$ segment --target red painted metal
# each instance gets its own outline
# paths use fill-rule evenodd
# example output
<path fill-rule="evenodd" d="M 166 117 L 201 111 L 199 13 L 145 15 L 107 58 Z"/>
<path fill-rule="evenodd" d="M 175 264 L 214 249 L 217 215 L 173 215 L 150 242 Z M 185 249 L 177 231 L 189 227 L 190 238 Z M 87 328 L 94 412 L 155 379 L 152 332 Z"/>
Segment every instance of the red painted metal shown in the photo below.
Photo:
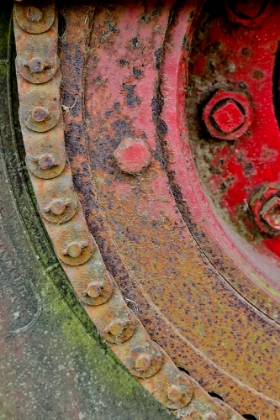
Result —
<path fill-rule="evenodd" d="M 221 209 L 224 215 L 236 228 L 238 232 L 261 252 L 267 254 L 271 252 L 280 257 L 280 239 L 271 232 L 266 236 L 263 228 L 260 233 L 258 224 L 254 225 L 254 219 L 250 213 L 249 203 L 256 191 L 265 185 L 279 182 L 279 154 L 278 147 L 280 139 L 279 126 L 274 108 L 279 106 L 276 95 L 278 79 L 276 61 L 280 38 L 278 28 L 280 12 L 279 5 L 260 2 L 237 2 L 233 4 L 227 2 L 226 13 L 212 13 L 204 23 L 204 36 L 194 35 L 194 47 L 191 57 L 191 74 L 188 88 L 193 90 L 194 96 L 188 100 L 189 106 L 203 107 L 203 103 L 219 88 L 234 90 L 248 97 L 253 118 L 250 128 L 246 127 L 241 136 L 232 134 L 230 138 L 225 136 L 224 139 L 235 140 L 234 145 L 227 142 L 218 143 L 213 139 L 214 133 L 210 131 L 210 137 L 206 132 L 197 134 L 198 125 L 194 126 L 191 113 L 189 116 L 192 144 L 198 170 L 214 203 Z M 231 17 L 240 15 L 248 13 L 246 20 Z M 247 13 L 240 12 L 243 7 Z M 257 22 L 253 19 L 258 16 Z M 207 84 L 202 81 L 207 79 Z"/>

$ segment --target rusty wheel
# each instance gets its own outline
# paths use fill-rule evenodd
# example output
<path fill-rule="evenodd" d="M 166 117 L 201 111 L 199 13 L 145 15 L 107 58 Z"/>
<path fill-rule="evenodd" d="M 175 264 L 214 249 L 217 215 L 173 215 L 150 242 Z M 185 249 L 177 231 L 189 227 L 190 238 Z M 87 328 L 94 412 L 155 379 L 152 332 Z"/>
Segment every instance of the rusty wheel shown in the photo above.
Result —
<path fill-rule="evenodd" d="M 276 1 L 183 1 L 115 2 L 58 4 L 47 0 L 34 6 L 30 0 L 15 1 L 14 26 L 17 55 L 16 64 L 19 100 L 19 115 L 29 174 L 37 200 L 39 212 L 60 263 L 73 286 L 78 299 L 104 339 L 128 370 L 161 403 L 180 419 L 279 419 L 279 367 L 280 233 L 279 125 L 280 118 L 279 89 L 279 33 L 280 4 Z"/>

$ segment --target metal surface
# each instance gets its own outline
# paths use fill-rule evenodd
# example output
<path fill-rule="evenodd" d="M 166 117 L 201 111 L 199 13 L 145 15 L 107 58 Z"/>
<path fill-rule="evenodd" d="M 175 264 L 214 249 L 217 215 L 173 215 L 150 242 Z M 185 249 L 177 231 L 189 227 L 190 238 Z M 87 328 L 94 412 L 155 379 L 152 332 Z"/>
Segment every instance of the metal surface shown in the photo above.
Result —
<path fill-rule="evenodd" d="M 237 419 L 239 414 L 259 419 L 278 419 L 280 402 L 279 371 L 279 263 L 264 250 L 270 247 L 277 254 L 279 202 L 277 184 L 277 141 L 279 130 L 276 117 L 277 95 L 273 95 L 277 81 L 275 58 L 279 41 L 277 28 L 278 2 L 222 2 L 216 9 L 211 2 L 183 2 L 131 2 L 127 4 L 65 5 L 59 8 L 66 23 L 59 40 L 59 58 L 62 68 L 51 79 L 33 78 L 18 74 L 21 123 L 33 185 L 43 219 L 59 259 L 87 312 L 101 335 L 131 373 L 163 404 L 180 418 Z M 42 18 L 34 9 L 34 32 L 25 8 L 18 2 L 15 9 L 15 34 L 19 64 L 28 58 L 29 67 L 39 74 L 45 71 L 44 63 L 58 63 L 56 51 L 49 46 L 57 27 L 57 16 L 48 28 L 38 26 Z M 66 150 L 69 158 L 73 183 L 64 156 L 59 87 L 60 80 Z M 30 49 L 29 38 L 40 36 L 41 55 Z M 230 220 L 240 229 L 240 237 L 225 222 Z M 48 149 L 42 140 L 43 131 L 50 141 Z M 258 253 L 243 240 L 242 235 L 256 246 Z M 229 407 L 206 393 L 223 398 Z M 240 228 L 240 222 L 246 226 L 247 234 Z M 56 130 L 60 133 L 56 138 L 50 135 Z M 28 148 L 35 143 L 35 153 Z M 259 230 L 268 237 L 260 237 Z M 46 38 L 46 48 L 41 44 Z"/>

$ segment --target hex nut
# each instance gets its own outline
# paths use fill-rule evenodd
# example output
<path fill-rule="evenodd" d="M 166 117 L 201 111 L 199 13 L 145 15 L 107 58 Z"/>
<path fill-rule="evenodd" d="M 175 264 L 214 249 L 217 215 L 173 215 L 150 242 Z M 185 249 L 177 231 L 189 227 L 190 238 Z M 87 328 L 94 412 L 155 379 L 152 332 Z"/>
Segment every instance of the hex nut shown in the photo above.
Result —
<path fill-rule="evenodd" d="M 206 127 L 210 135 L 214 138 L 222 140 L 237 140 L 246 132 L 252 123 L 253 119 L 253 114 L 248 99 L 244 93 L 224 90 L 218 90 L 212 97 L 205 106 L 203 110 L 203 119 Z"/>

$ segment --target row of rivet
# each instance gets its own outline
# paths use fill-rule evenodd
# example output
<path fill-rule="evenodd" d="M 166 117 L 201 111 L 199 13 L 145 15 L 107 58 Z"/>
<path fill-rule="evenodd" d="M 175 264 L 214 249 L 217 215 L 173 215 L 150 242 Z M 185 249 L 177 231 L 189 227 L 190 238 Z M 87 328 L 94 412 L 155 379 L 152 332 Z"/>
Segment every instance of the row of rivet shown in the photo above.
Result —
<path fill-rule="evenodd" d="M 20 104 L 20 117 L 26 152 L 26 161 L 42 217 L 59 259 L 78 296 L 100 333 L 127 368 L 162 404 L 173 410 L 191 407 L 185 416 L 180 413 L 180 418 L 193 418 L 192 412 L 204 419 L 210 414 L 214 419 L 224 420 L 228 417 L 223 409 L 194 384 L 188 376 L 180 371 L 158 345 L 151 340 L 146 331 L 134 314 L 127 306 L 122 295 L 106 269 L 98 248 L 88 229 L 81 206 L 74 190 L 70 165 L 67 162 L 64 141 L 64 134 L 59 93 L 61 76 L 58 66 L 57 49 L 57 19 L 54 2 L 46 1 L 39 8 L 19 3 L 14 4 L 14 23 L 17 54 L 16 62 Z M 151 162 L 149 149 L 145 161 L 138 168 L 129 168 L 128 172 L 139 172 Z M 203 406 L 207 412 L 203 415 L 200 399 L 194 399 L 193 394 L 203 392 Z M 144 148 L 140 142 L 135 146 Z"/>

